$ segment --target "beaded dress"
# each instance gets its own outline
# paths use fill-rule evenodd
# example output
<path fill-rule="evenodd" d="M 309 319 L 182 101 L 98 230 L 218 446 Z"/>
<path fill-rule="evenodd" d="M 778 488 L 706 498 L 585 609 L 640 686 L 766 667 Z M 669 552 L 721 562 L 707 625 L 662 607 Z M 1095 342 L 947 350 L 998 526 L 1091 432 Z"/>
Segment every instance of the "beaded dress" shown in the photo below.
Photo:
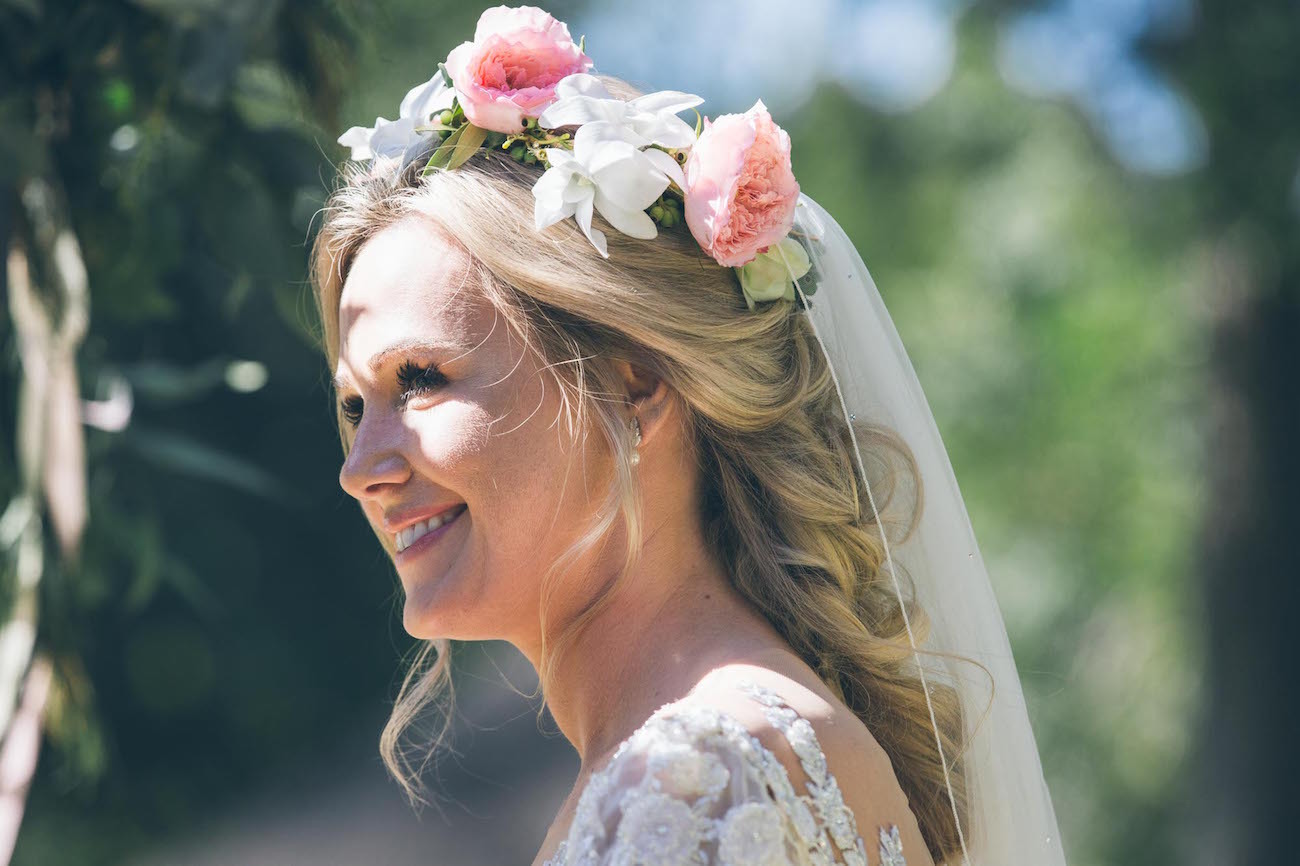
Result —
<path fill-rule="evenodd" d="M 612 758 L 584 786 L 567 836 L 544 866 L 892 866 L 906 866 L 897 826 L 880 828 L 871 857 L 810 724 L 769 688 L 744 679 L 740 689 L 761 704 L 768 720 L 787 739 L 808 778 L 803 791 L 797 790 L 780 760 L 732 716 L 709 707 L 664 705 L 617 748 Z"/>

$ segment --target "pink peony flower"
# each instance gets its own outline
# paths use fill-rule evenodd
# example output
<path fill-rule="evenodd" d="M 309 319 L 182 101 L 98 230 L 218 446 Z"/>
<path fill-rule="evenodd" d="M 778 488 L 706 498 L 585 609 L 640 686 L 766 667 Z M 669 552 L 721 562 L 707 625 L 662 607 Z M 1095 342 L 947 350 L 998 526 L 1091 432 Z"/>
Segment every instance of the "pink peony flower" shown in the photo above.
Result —
<path fill-rule="evenodd" d="M 587 71 L 594 65 L 572 40 L 566 25 L 539 8 L 528 6 L 514 7 L 501 6 L 485 10 L 478 21 L 473 42 L 465 42 L 452 50 L 446 61 L 459 101 L 468 120 L 475 125 L 488 130 L 510 133 L 522 130 L 524 117 L 537 117 L 555 98 L 555 84 L 567 75 Z"/>
<path fill-rule="evenodd" d="M 789 135 L 775 123 L 760 99 L 747 113 L 723 115 L 705 125 L 685 164 L 685 219 L 694 237 L 708 254 L 724 266 L 740 267 L 754 260 L 758 254 L 787 235 L 793 225 L 800 188 L 791 171 Z"/>

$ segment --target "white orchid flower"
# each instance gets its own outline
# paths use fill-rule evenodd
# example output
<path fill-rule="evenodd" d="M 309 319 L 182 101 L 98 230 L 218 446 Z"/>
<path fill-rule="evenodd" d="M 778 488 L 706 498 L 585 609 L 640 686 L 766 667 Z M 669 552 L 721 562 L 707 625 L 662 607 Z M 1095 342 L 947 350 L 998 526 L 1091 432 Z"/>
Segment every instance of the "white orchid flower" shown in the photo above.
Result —
<path fill-rule="evenodd" d="M 415 132 L 415 121 L 411 118 L 401 118 L 391 121 L 379 116 L 373 128 L 354 126 L 339 137 L 338 143 L 351 148 L 351 159 L 360 160 L 401 155 L 408 145 L 419 138 L 419 134 Z"/>
<path fill-rule="evenodd" d="M 391 121 L 378 116 L 373 127 L 353 126 L 338 138 L 338 144 L 351 148 L 351 160 L 362 160 L 403 155 L 408 149 L 422 145 L 432 136 L 433 132 L 417 128 L 430 124 L 432 116 L 450 107 L 456 91 L 445 82 L 440 70 L 432 78 L 408 91 L 400 105 L 398 118 Z"/>
<path fill-rule="evenodd" d="M 535 198 L 535 226 L 538 231 L 573 215 L 586 236 L 604 258 L 608 256 L 605 234 L 592 226 L 593 209 L 619 231 L 631 237 L 651 239 L 658 235 L 654 222 L 645 211 L 657 200 L 669 184 L 668 166 L 681 170 L 671 156 L 659 150 L 644 151 L 597 123 L 587 123 L 579 128 L 573 139 L 573 150 L 549 147 L 545 152 L 550 167 L 532 187 Z"/>
<path fill-rule="evenodd" d="M 688 149 L 696 140 L 694 128 L 675 115 L 703 103 L 702 97 L 677 91 L 661 91 L 648 94 L 626 101 L 614 97 L 596 77 L 587 73 L 576 73 L 565 77 L 556 84 L 556 99 L 538 118 L 539 126 L 550 129 L 571 125 L 580 126 L 595 122 L 607 122 L 621 132 L 624 139 L 640 147 L 655 144 L 674 149 Z"/>
<path fill-rule="evenodd" d="M 402 100 L 399 110 L 399 118 L 414 118 L 419 126 L 429 124 L 432 116 L 452 107 L 452 103 L 455 97 L 455 90 L 446 81 L 439 70 L 426 82 L 411 89 Z"/>

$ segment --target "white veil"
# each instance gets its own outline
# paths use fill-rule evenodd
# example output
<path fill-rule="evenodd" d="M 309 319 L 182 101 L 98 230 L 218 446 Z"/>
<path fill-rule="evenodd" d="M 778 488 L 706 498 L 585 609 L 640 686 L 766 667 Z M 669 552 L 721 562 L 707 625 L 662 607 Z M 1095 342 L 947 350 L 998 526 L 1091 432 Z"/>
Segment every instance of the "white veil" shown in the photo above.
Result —
<path fill-rule="evenodd" d="M 886 548 L 886 567 L 901 598 L 909 576 L 916 598 L 930 620 L 930 634 L 919 649 L 951 653 L 980 662 L 988 670 L 919 653 L 922 669 L 940 673 L 958 691 L 965 711 L 968 746 L 961 759 L 965 768 L 969 810 L 961 829 L 966 866 L 1064 866 L 1065 856 L 1005 626 L 944 445 L 918 379 L 876 287 L 853 243 L 829 214 L 808 196 L 801 194 L 793 234 L 803 236 L 813 267 L 796 285 L 836 379 L 846 415 L 889 427 L 900 435 L 915 455 L 924 492 L 924 506 L 918 526 L 901 544 Z M 859 472 L 866 478 L 862 453 L 854 440 Z M 914 650 L 919 638 L 908 624 Z M 945 755 L 945 769 L 952 766 L 954 755 Z M 868 486 L 873 512 L 878 502 Z"/>

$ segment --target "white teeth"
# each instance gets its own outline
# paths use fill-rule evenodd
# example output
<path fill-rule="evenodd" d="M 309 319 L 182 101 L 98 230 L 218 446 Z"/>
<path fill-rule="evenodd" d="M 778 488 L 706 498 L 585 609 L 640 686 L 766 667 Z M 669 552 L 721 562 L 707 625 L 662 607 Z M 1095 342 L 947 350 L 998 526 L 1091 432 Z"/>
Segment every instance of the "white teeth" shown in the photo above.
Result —
<path fill-rule="evenodd" d="M 464 510 L 464 506 L 459 506 L 402 530 L 396 534 L 396 545 L 399 552 L 407 548 L 426 533 L 438 528 L 456 517 Z"/>

